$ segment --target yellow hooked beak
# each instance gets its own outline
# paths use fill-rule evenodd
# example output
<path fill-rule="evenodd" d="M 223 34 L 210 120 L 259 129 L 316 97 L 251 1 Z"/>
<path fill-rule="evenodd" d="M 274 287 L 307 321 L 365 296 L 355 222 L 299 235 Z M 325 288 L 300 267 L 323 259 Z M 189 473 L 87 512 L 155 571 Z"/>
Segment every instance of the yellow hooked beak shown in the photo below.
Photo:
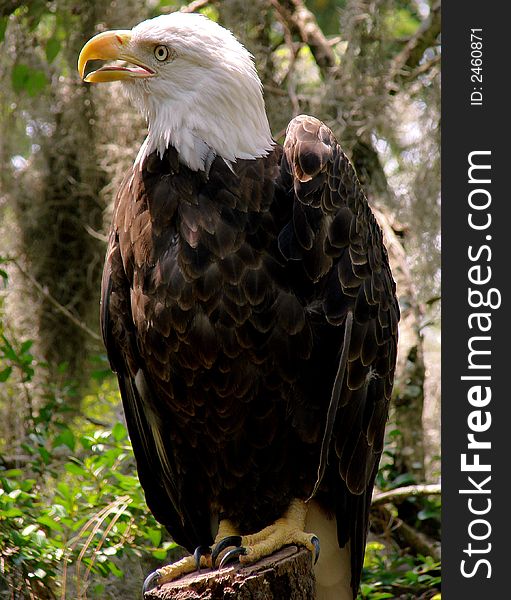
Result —
<path fill-rule="evenodd" d="M 95 83 L 108 82 L 133 78 L 143 78 L 155 76 L 155 71 L 141 62 L 139 58 L 132 54 L 128 49 L 131 38 L 131 31 L 127 30 L 101 32 L 89 40 L 81 50 L 78 61 L 78 70 L 81 78 L 86 82 Z M 88 74 L 84 78 L 85 69 L 87 62 L 94 59 L 109 60 L 123 60 L 134 66 L 121 66 L 117 65 L 105 66 Z"/>

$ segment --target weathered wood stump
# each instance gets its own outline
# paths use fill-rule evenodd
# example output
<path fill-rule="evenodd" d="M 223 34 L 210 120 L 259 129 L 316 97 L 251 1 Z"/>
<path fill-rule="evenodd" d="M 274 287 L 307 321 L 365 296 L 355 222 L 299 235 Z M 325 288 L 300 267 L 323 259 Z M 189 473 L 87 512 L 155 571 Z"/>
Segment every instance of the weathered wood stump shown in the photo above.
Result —
<path fill-rule="evenodd" d="M 145 595 L 145 600 L 313 600 L 315 596 L 315 582 L 310 551 L 291 545 L 252 565 L 246 566 L 235 564 L 221 570 L 202 569 L 200 573 L 188 574 L 176 581 L 164 585 L 157 589 L 152 590 Z"/>

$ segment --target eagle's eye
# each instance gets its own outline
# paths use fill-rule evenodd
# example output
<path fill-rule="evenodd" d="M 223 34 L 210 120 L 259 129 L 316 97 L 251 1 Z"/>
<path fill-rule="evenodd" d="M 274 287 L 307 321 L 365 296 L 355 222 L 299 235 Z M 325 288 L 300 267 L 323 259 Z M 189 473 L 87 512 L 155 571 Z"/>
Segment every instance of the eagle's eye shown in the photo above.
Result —
<path fill-rule="evenodd" d="M 154 56 L 155 56 L 157 60 L 162 62 L 168 59 L 170 55 L 170 52 L 168 47 L 164 45 L 157 45 L 154 50 Z"/>

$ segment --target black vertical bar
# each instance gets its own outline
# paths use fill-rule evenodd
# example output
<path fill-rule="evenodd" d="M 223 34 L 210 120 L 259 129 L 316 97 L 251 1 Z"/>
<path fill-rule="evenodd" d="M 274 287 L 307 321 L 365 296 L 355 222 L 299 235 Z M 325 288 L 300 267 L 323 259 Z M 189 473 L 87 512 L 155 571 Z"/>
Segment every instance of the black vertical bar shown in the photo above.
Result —
<path fill-rule="evenodd" d="M 443 574 L 442 597 L 447 600 L 465 599 L 511 598 L 509 582 L 511 567 L 507 565 L 511 535 L 508 481 L 511 456 L 511 418 L 507 409 L 511 404 L 511 327 L 509 321 L 511 238 L 508 222 L 511 206 L 510 180 L 511 176 L 511 104 L 508 91 L 511 72 L 508 59 L 511 35 L 509 2 L 445 0 L 442 11 L 442 396 Z"/>

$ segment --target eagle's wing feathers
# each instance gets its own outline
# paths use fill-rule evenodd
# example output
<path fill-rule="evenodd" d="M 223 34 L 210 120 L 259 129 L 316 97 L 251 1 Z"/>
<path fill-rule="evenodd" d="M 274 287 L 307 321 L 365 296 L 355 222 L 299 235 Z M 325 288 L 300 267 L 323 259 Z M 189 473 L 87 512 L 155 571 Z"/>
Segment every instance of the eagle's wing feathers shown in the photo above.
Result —
<path fill-rule="evenodd" d="M 374 218 L 352 166 L 328 127 L 315 118 L 303 115 L 292 120 L 287 131 L 281 168 L 281 182 L 295 197 L 291 218 L 279 235 L 279 247 L 296 272 L 298 260 L 303 267 L 303 279 L 308 278 L 312 284 L 303 300 L 308 305 L 316 342 L 311 355 L 311 368 L 320 364 L 316 356 L 323 357 L 322 378 L 328 370 L 328 356 L 335 360 L 330 367 L 330 388 L 334 386 L 335 374 L 343 353 L 343 344 L 348 344 L 348 359 L 338 394 L 325 395 L 320 413 L 326 419 L 328 404 L 337 408 L 332 433 L 328 440 L 328 464 L 322 484 L 323 489 L 336 487 L 339 543 L 343 546 L 350 539 L 353 580 L 353 590 L 358 588 L 358 579 L 363 559 L 371 493 L 382 449 L 396 357 L 399 310 L 381 231 Z M 350 312 L 353 316 L 350 335 L 345 336 L 347 317 Z M 304 376 L 318 380 L 312 369 Z M 324 431 L 330 423 L 323 421 Z"/>
<path fill-rule="evenodd" d="M 173 457 L 172 442 L 168 435 L 168 428 L 159 405 L 158 394 L 154 389 L 154 379 L 146 371 L 147 362 L 140 357 L 138 335 L 135 328 L 137 309 L 144 312 L 132 290 L 133 265 L 122 259 L 132 253 L 121 253 L 121 245 L 128 243 L 121 239 L 123 232 L 135 250 L 150 252 L 149 245 L 144 251 L 141 230 L 146 226 L 136 223 L 142 219 L 136 207 L 137 191 L 130 188 L 131 170 L 125 178 L 118 193 L 114 208 L 114 219 L 109 241 L 103 273 L 100 318 L 101 330 L 112 369 L 117 374 L 127 425 L 137 464 L 138 474 L 145 492 L 148 505 L 157 520 L 166 526 L 174 539 L 184 546 L 193 548 L 196 540 L 210 529 L 209 515 L 201 498 L 197 497 L 195 507 L 193 496 L 184 503 L 179 483 L 179 470 Z M 155 357 L 153 361 L 153 367 L 159 360 Z M 162 259 L 161 270 L 166 269 Z M 137 317 L 142 319 L 146 314 Z"/>

